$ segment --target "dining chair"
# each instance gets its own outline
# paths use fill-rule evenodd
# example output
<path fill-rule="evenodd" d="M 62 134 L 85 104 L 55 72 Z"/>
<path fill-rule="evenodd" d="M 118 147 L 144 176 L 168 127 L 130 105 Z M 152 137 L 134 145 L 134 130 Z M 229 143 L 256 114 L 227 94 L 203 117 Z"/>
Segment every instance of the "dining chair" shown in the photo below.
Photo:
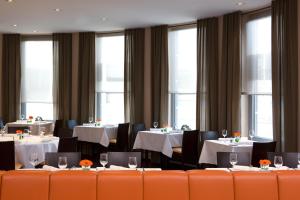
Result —
<path fill-rule="evenodd" d="M 57 167 L 58 167 L 58 161 L 59 157 L 67 157 L 67 167 L 70 168 L 75 167 L 79 167 L 79 163 L 81 159 L 81 153 L 79 152 L 46 152 L 45 155 L 45 164 L 50 166 Z"/>
<path fill-rule="evenodd" d="M 78 137 L 64 137 L 59 139 L 58 152 L 77 152 Z"/>
<path fill-rule="evenodd" d="M 141 152 L 108 152 L 108 164 L 107 166 L 113 165 L 125 167 L 129 167 L 128 165 L 129 157 L 136 157 L 137 163 L 137 167 L 140 168 L 141 166 Z"/>
<path fill-rule="evenodd" d="M 73 128 L 78 125 L 78 124 L 77 120 L 71 119 L 72 120 L 67 120 L 66 123 L 67 128 L 71 129 L 71 130 L 75 129 Z"/>
<path fill-rule="evenodd" d="M 217 167 L 220 168 L 230 168 L 233 166 L 230 163 L 230 154 L 232 153 L 236 153 L 237 155 L 237 165 L 248 166 L 252 165 L 251 164 L 251 159 L 250 152 L 217 152 Z"/>
<path fill-rule="evenodd" d="M 173 153 L 172 158 L 170 161 L 171 163 L 175 161 L 176 162 L 180 162 L 183 168 L 197 168 L 198 164 L 199 156 L 198 150 L 199 140 L 199 131 L 197 130 L 193 130 L 191 131 L 184 131 L 182 141 L 182 146 L 180 147 L 175 147 L 171 149 L 173 149 Z"/>
<path fill-rule="evenodd" d="M 271 141 L 273 142 L 253 142 L 252 156 L 251 165 L 255 167 L 259 167 L 259 161 L 263 159 L 268 159 L 267 152 L 275 152 L 276 145 L 276 141 Z"/>
<path fill-rule="evenodd" d="M 58 135 L 59 129 L 63 128 L 64 122 L 63 120 L 56 120 L 55 123 L 53 134 L 54 136 L 58 137 Z"/>
<path fill-rule="evenodd" d="M 71 129 L 67 128 L 59 128 L 58 130 L 57 137 L 62 138 L 68 138 L 73 137 L 73 131 Z"/>
<path fill-rule="evenodd" d="M 113 150 L 114 151 L 127 151 L 128 147 L 128 139 L 129 123 L 118 124 L 117 134 L 117 138 L 116 139 L 112 139 L 110 140 L 109 149 Z"/>
<path fill-rule="evenodd" d="M 199 158 L 200 156 L 200 155 L 202 151 L 205 140 L 218 140 L 218 139 L 220 136 L 218 131 L 200 131 L 199 134 L 199 141 L 200 139 L 199 148 Z M 206 168 L 215 167 L 217 166 L 212 164 L 206 163 L 200 163 L 199 167 L 203 169 Z"/>
<path fill-rule="evenodd" d="M 286 166 L 290 168 L 297 168 L 298 166 L 298 157 L 299 153 L 297 152 L 267 152 L 268 161 L 269 160 L 270 160 L 272 164 L 270 165 L 274 167 L 274 157 L 277 156 L 282 156 L 283 162 L 283 166 Z"/>
<path fill-rule="evenodd" d="M 130 137 L 130 149 L 133 150 L 133 148 L 135 140 L 136 137 L 138 132 L 141 131 L 142 131 L 146 130 L 145 125 L 144 123 L 136 123 L 132 125 Z"/>
<path fill-rule="evenodd" d="M 20 169 L 22 166 L 23 165 L 19 163 L 15 163 L 15 148 L 14 141 L 2 141 L 4 142 L 0 142 L 0 170 L 11 170 Z"/>

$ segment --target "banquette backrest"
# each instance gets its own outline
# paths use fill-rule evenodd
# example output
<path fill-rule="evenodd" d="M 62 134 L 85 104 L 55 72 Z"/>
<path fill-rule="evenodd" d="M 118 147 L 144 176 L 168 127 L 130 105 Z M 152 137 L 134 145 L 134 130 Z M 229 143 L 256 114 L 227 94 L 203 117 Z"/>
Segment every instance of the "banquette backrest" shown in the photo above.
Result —
<path fill-rule="evenodd" d="M 99 172 L 87 171 L 75 171 L 71 170 L 67 171 L 50 172 L 44 171 L 29 171 L 16 171 L 0 172 L 0 200 L 83 200 L 81 199 L 90 200 L 222 200 L 287 200 L 300 199 L 300 171 L 253 172 L 235 172 L 215 171 L 197 170 L 185 172 L 183 171 L 106 171 Z"/>

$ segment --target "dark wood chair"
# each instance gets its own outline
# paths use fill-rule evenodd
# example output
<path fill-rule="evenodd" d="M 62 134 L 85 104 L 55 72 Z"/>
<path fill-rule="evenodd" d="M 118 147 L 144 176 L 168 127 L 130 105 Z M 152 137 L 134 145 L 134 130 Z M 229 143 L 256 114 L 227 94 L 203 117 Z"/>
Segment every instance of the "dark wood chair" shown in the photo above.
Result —
<path fill-rule="evenodd" d="M 45 153 L 45 164 L 50 166 L 57 167 L 58 167 L 58 158 L 61 157 L 67 157 L 67 166 L 68 168 L 75 167 L 79 167 L 79 163 L 81 159 L 81 153 L 79 152 L 64 152 L 60 153 L 52 152 L 49 152 Z"/>
<path fill-rule="evenodd" d="M 55 123 L 55 125 L 53 133 L 54 136 L 58 137 L 59 128 L 60 129 L 64 127 L 64 121 L 62 120 L 56 120 Z"/>
<path fill-rule="evenodd" d="M 251 157 L 249 152 L 217 152 L 217 167 L 220 168 L 230 168 L 233 166 L 230 163 L 230 154 L 232 153 L 236 153 L 237 155 L 237 165 L 248 166 L 252 165 L 251 164 Z"/>
<path fill-rule="evenodd" d="M 73 137 L 73 131 L 71 129 L 67 128 L 61 128 L 59 129 L 58 130 L 57 137 L 62 138 L 68 138 Z"/>
<path fill-rule="evenodd" d="M 143 131 L 146 130 L 145 125 L 144 123 L 136 123 L 132 125 L 130 137 L 130 149 L 132 150 L 134 145 L 135 139 L 137 135 L 137 134 L 139 131 Z"/>
<path fill-rule="evenodd" d="M 198 148 L 199 142 L 199 131 L 197 130 L 193 130 L 191 131 L 184 131 L 183 136 L 182 143 L 182 147 L 177 147 L 173 148 L 173 154 L 172 158 L 170 162 L 176 161 L 180 161 L 182 165 L 183 168 L 197 168 L 198 164 L 199 156 Z"/>
<path fill-rule="evenodd" d="M 138 168 L 141 167 L 141 153 L 139 152 L 108 152 L 108 166 L 113 165 L 126 167 L 130 167 L 128 165 L 129 157 L 136 157 L 137 162 L 137 166 Z"/>
<path fill-rule="evenodd" d="M 117 134 L 117 138 L 115 139 L 111 139 L 110 142 L 109 149 L 113 150 L 114 151 L 127 151 L 128 147 L 128 137 L 129 127 L 129 123 L 118 124 Z"/>
<path fill-rule="evenodd" d="M 74 129 L 74 127 L 78 125 L 78 124 L 77 120 L 67 120 L 66 123 L 66 127 L 72 130 Z"/>
<path fill-rule="evenodd" d="M 200 131 L 199 134 L 199 138 L 200 142 L 199 147 L 199 158 L 200 156 L 205 140 L 219 140 L 217 139 L 221 136 L 220 135 L 218 131 Z M 215 167 L 217 166 L 212 164 L 206 163 L 201 163 L 200 166 L 200 168 L 204 169 L 205 168 Z"/>
<path fill-rule="evenodd" d="M 78 138 L 79 137 L 64 137 L 59 139 L 58 152 L 77 152 Z"/>
<path fill-rule="evenodd" d="M 258 167 L 260 166 L 259 161 L 263 159 L 268 159 L 267 152 L 275 152 L 276 144 L 276 142 L 274 141 L 271 142 L 253 142 L 252 159 L 251 163 L 253 167 Z"/>
<path fill-rule="evenodd" d="M 15 150 L 14 141 L 6 141 L 4 142 L 0 142 L 0 170 L 15 170 L 16 166 L 15 165 Z"/>
<path fill-rule="evenodd" d="M 283 160 L 283 166 L 286 166 L 290 168 L 297 168 L 298 166 L 298 152 L 282 152 L 284 153 L 278 152 L 268 152 L 267 155 L 268 159 L 270 160 L 272 164 L 270 165 L 274 167 L 274 157 L 277 156 L 282 156 Z"/>

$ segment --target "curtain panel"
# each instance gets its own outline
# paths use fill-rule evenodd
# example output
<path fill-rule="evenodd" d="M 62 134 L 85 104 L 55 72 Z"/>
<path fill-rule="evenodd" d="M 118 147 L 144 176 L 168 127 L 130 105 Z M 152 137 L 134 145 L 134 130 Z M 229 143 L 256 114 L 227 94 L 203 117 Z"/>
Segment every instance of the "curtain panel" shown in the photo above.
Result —
<path fill-rule="evenodd" d="M 78 101 L 78 119 L 81 123 L 87 121 L 89 117 L 95 115 L 95 32 L 80 32 L 79 35 L 79 66 L 78 73 L 79 71 L 78 80 L 78 89 L 79 87 L 78 96 L 79 96 Z"/>
<path fill-rule="evenodd" d="M 3 34 L 2 59 L 2 81 L 1 85 L 2 89 L 2 105 L 3 117 L 6 122 L 10 122 L 15 121 L 19 118 L 20 112 L 20 99 L 21 77 L 21 58 L 20 54 L 21 54 L 20 46 L 21 38 L 19 34 Z"/>
<path fill-rule="evenodd" d="M 240 117 L 241 119 L 240 111 L 241 81 L 240 73 L 241 67 L 241 47 L 241 16 L 239 11 L 234 13 L 228 14 L 223 16 L 223 29 L 222 60 L 222 64 L 219 75 L 219 108 L 219 119 L 218 121 L 220 129 L 228 129 L 229 134 L 233 131 L 240 131 Z"/>
<path fill-rule="evenodd" d="M 159 122 L 159 127 L 165 127 L 168 123 L 168 94 L 169 90 L 168 85 L 169 78 L 168 71 L 169 73 L 168 58 L 168 28 L 167 24 L 162 26 L 151 27 L 151 66 L 152 70 L 151 75 L 151 79 L 152 87 L 151 85 L 152 93 L 152 121 L 156 121 Z"/>
<path fill-rule="evenodd" d="M 72 33 L 54 33 L 53 36 L 53 59 L 54 67 L 53 80 L 53 92 L 54 100 L 53 98 L 54 106 L 54 119 L 58 119 L 65 120 L 71 119 L 72 105 L 72 100 L 71 102 L 72 96 Z"/>
<path fill-rule="evenodd" d="M 272 89 L 273 111 L 273 139 L 277 141 L 277 148 L 281 151 L 297 151 L 298 129 L 298 45 L 298 37 L 297 4 L 297 0 L 277 0 L 272 2 Z"/>
<path fill-rule="evenodd" d="M 196 110 L 197 108 L 196 117 L 196 128 L 201 131 L 218 130 L 218 58 L 218 18 L 210 18 L 206 19 L 202 19 L 197 21 L 197 101 Z"/>
<path fill-rule="evenodd" d="M 124 103 L 125 121 L 132 123 L 139 123 L 144 122 L 144 59 L 145 37 L 145 29 L 131 29 L 129 30 L 125 30 L 125 43 L 124 80 Z"/>

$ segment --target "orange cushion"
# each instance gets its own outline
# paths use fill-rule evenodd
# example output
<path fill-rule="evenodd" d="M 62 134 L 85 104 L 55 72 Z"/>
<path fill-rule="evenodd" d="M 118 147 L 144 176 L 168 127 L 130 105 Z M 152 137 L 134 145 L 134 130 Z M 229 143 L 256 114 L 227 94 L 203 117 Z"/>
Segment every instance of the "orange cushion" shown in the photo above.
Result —
<path fill-rule="evenodd" d="M 281 200 L 285 200 L 298 199 L 299 197 L 300 179 L 300 171 L 279 171 L 277 172 L 278 176 L 278 180 L 279 194 L 279 199 Z"/>
<path fill-rule="evenodd" d="M 2 175 L 2 183 L 1 200 L 19 200 L 17 199 L 26 200 L 48 200 L 49 184 L 49 172 L 43 171 L 11 171 Z"/>
<path fill-rule="evenodd" d="M 235 200 L 252 200 L 256 199 L 271 200 L 277 200 L 278 198 L 277 177 L 275 173 L 267 172 L 235 172 L 237 173 L 233 173 L 234 179 Z"/>
<path fill-rule="evenodd" d="M 115 200 L 122 199 L 137 200 L 141 200 L 143 197 L 143 177 L 141 172 L 135 171 L 103 171 L 98 174 L 97 185 L 97 199 L 100 200 Z"/>
<path fill-rule="evenodd" d="M 84 200 L 82 199 L 96 200 L 96 178 L 97 176 L 95 172 L 87 171 L 61 171 L 59 172 L 53 173 L 50 178 L 50 200 Z"/>
<path fill-rule="evenodd" d="M 182 171 L 148 171 L 144 172 L 144 200 L 188 200 L 189 198 L 189 194 L 188 177 L 187 173 L 186 173 Z"/>
<path fill-rule="evenodd" d="M 231 173 L 223 171 L 218 171 L 198 170 L 188 171 L 189 177 L 190 200 L 208 199 L 211 200 L 234 200 L 233 179 Z"/>

